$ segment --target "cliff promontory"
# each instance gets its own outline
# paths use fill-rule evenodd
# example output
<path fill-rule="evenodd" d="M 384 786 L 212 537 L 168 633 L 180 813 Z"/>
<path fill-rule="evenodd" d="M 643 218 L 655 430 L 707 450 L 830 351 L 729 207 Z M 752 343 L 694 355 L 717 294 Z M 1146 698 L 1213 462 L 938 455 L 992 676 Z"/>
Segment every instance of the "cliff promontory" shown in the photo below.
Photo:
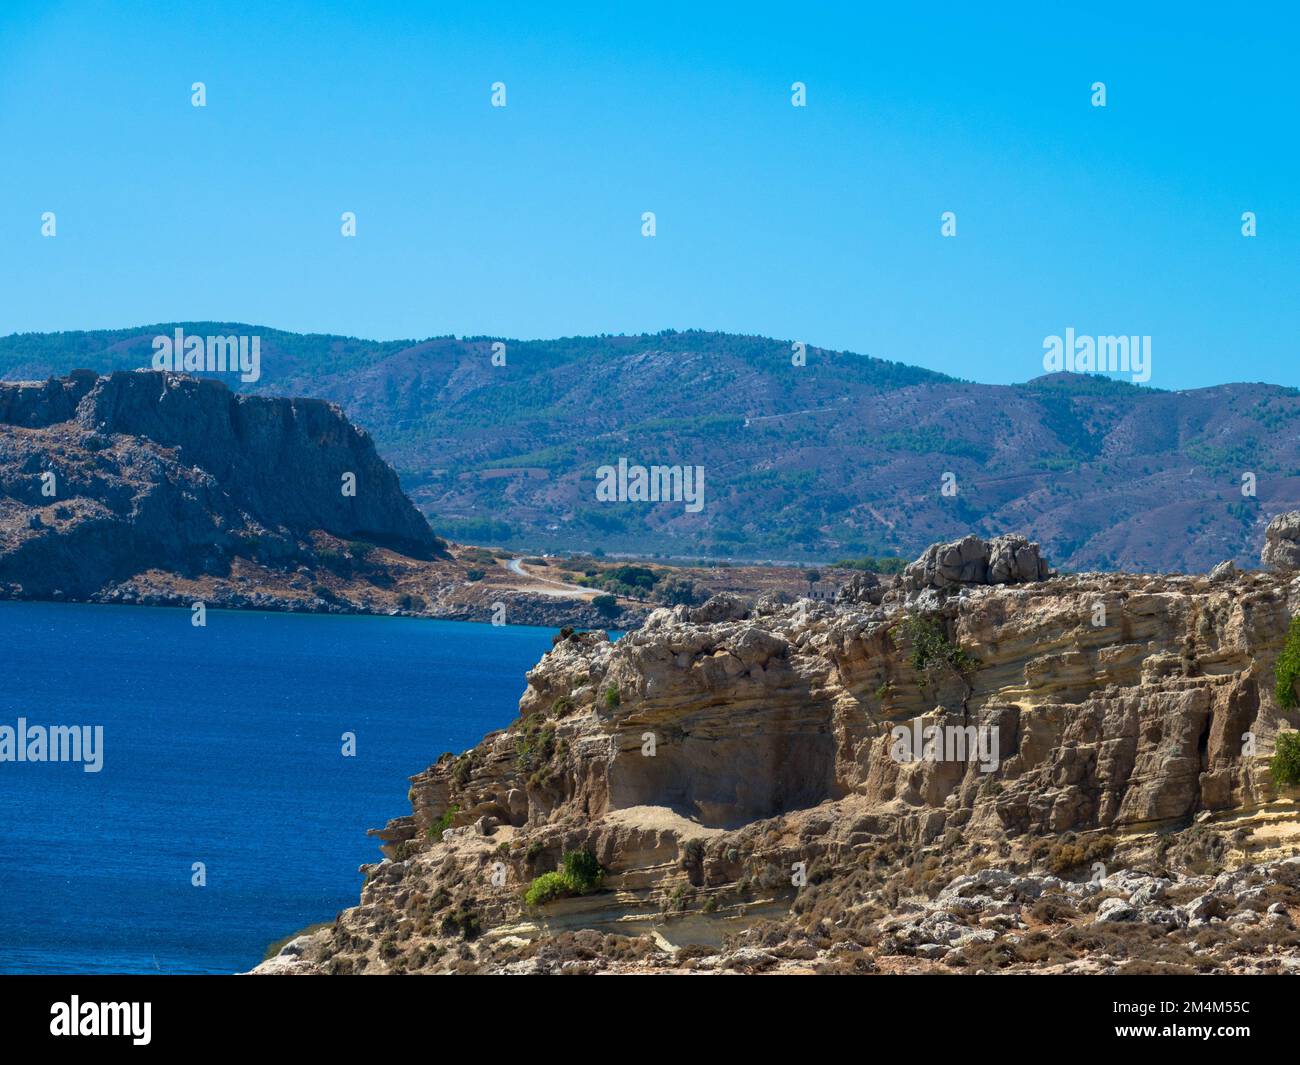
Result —
<path fill-rule="evenodd" d="M 615 643 L 599 632 L 564 636 L 530 673 L 515 723 L 458 756 L 447 754 L 411 780 L 411 812 L 378 831 L 386 858 L 369 867 L 360 903 L 326 929 L 297 939 L 259 972 L 861 971 L 1285 972 L 1300 968 L 1300 813 L 1295 786 L 1270 774 L 1270 756 L 1298 721 L 1294 688 L 1276 683 L 1290 619 L 1300 612 L 1300 580 L 1292 569 L 1248 573 L 1220 567 L 1213 576 L 1052 575 L 1034 544 L 1008 539 L 936 546 L 892 589 L 864 581 L 835 604 L 719 596 L 700 607 L 663 609 Z"/>
<path fill-rule="evenodd" d="M 19 582 L 26 596 L 86 598 L 146 570 L 161 569 L 184 575 L 226 573 L 235 557 L 272 563 L 318 557 L 309 540 L 315 531 L 342 540 L 363 541 L 423 560 L 445 552 L 426 522 L 400 490 L 395 473 L 379 457 L 367 435 L 349 423 L 336 406 L 321 401 L 238 396 L 218 382 L 168 374 L 119 372 L 103 378 L 87 372 L 39 383 L 0 383 L 0 494 L 6 499 L 0 524 L 0 583 Z"/>

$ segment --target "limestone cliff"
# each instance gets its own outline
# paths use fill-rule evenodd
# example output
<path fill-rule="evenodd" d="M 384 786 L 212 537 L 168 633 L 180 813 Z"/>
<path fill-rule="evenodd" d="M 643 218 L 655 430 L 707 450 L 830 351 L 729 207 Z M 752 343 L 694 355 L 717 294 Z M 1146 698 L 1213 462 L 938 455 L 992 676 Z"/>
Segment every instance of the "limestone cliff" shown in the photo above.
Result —
<path fill-rule="evenodd" d="M 272 562 L 296 560 L 316 530 L 344 539 L 362 540 L 426 560 L 443 550 L 422 516 L 401 492 L 395 473 L 377 454 L 368 436 L 347 421 L 337 406 L 316 400 L 262 398 L 236 395 L 219 382 L 163 373 L 119 372 L 106 377 L 82 372 L 41 383 L 0 383 L 0 585 L 11 581 L 27 596 L 86 598 L 114 583 L 151 568 L 186 574 L 225 572 L 236 555 Z M 342 490 L 348 473 L 355 479 L 355 494 Z"/>
<path fill-rule="evenodd" d="M 360 905 L 261 968 L 268 972 L 758 970 L 849 971 L 1034 969 L 1044 971 L 1279 971 L 1300 967 L 1300 820 L 1295 789 L 1272 784 L 1267 763 L 1277 734 L 1300 720 L 1275 701 L 1274 668 L 1291 617 L 1300 612 L 1300 580 L 1292 573 L 1216 572 L 1216 577 L 1093 575 L 1050 578 L 1034 546 L 1018 540 L 990 554 L 1012 564 L 933 579 L 952 552 L 929 552 L 913 579 L 883 593 L 873 583 L 836 604 L 718 597 L 702 607 L 661 610 L 615 644 L 599 633 L 563 637 L 529 674 L 517 722 L 458 757 L 447 755 L 411 780 L 412 813 L 379 830 L 386 859 L 368 868 Z M 900 737 L 939 736 L 937 746 L 899 747 Z"/>

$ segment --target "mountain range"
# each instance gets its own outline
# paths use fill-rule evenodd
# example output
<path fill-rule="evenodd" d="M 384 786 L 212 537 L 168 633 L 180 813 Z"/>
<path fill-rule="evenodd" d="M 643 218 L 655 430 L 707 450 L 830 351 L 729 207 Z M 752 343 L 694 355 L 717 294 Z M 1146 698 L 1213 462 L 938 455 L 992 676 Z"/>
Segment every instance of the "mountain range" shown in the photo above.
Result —
<path fill-rule="evenodd" d="M 1022 532 L 1039 541 L 1057 566 L 1069 570 L 1202 571 L 1225 559 L 1253 565 L 1269 517 L 1300 506 L 1300 390 L 1246 382 L 1172 393 L 1099 376 L 1056 374 L 1009 386 L 972 383 L 898 362 L 759 337 L 693 330 L 529 341 L 476 337 L 379 342 L 230 323 L 180 322 L 114 330 L 12 335 L 0 339 L 0 379 L 34 381 L 84 368 L 100 372 L 149 368 L 156 335 L 256 336 L 260 343 L 260 377 L 246 384 L 234 373 L 217 374 L 234 390 L 270 396 L 308 396 L 333 401 L 370 434 L 436 532 L 457 541 L 531 550 L 602 550 L 607 553 L 809 562 L 870 555 L 916 556 L 929 543 L 975 533 Z M 597 469 L 622 459 L 634 464 L 695 465 L 705 470 L 705 506 L 694 514 L 678 503 L 598 502 Z"/>

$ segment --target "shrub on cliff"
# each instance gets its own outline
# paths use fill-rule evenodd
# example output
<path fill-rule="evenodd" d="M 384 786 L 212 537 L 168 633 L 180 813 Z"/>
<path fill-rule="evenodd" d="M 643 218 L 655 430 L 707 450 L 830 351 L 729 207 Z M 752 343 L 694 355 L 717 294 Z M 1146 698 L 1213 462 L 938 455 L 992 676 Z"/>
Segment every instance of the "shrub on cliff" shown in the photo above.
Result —
<path fill-rule="evenodd" d="M 1270 762 L 1271 777 L 1277 786 L 1300 785 L 1300 732 L 1285 732 L 1277 734 L 1274 754 Z"/>
<path fill-rule="evenodd" d="M 1107 835 L 1081 842 L 1074 833 L 1066 833 L 1059 841 L 1051 842 L 1040 840 L 1031 850 L 1031 858 L 1042 861 L 1053 875 L 1062 876 L 1078 868 L 1109 860 L 1116 844 L 1114 837 Z"/>
<path fill-rule="evenodd" d="M 524 900 L 527 906 L 540 906 L 560 898 L 591 893 L 598 890 L 603 880 L 604 872 L 593 852 L 585 850 L 565 852 L 562 858 L 560 870 L 543 874 L 534 879 L 525 893 Z"/>
<path fill-rule="evenodd" d="M 593 606 L 604 618 L 611 618 L 617 615 L 619 611 L 616 597 L 611 594 L 601 594 L 594 597 L 591 601 Z"/>
<path fill-rule="evenodd" d="M 941 624 L 936 620 L 909 615 L 891 634 L 896 638 L 900 633 L 910 644 L 908 661 L 921 678 L 921 687 L 925 687 L 926 681 L 945 667 L 966 678 L 978 669 L 980 662 L 958 646 L 950 642 Z"/>
<path fill-rule="evenodd" d="M 456 815 L 460 809 L 459 805 L 453 804 L 447 808 L 444 812 L 429 828 L 427 834 L 429 839 L 435 843 L 442 841 L 442 833 L 449 828 Z"/>
<path fill-rule="evenodd" d="M 603 878 L 603 871 L 593 851 L 585 850 L 566 852 L 562 858 L 562 872 L 567 883 L 580 895 L 597 889 Z"/>
<path fill-rule="evenodd" d="M 1300 614 L 1291 620 L 1284 647 L 1277 661 L 1275 669 L 1276 684 L 1275 691 L 1278 702 L 1283 708 L 1292 709 L 1298 705 L 1294 686 L 1300 677 Z"/>
<path fill-rule="evenodd" d="M 532 772 L 549 762 L 556 749 L 556 736 L 554 726 L 548 722 L 544 713 L 536 712 L 522 719 L 515 741 L 516 765 L 521 772 Z"/>
<path fill-rule="evenodd" d="M 524 901 L 529 906 L 539 906 L 568 895 L 568 886 L 562 874 L 558 872 L 548 872 L 534 879 L 525 894 Z"/>

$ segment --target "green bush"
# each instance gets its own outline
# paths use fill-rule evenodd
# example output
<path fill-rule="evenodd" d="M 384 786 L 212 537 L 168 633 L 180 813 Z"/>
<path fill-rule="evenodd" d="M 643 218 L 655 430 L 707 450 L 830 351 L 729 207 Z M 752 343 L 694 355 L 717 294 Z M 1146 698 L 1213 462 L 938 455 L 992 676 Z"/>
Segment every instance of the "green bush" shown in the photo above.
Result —
<path fill-rule="evenodd" d="M 434 842 L 442 842 L 442 832 L 451 827 L 452 822 L 460 809 L 459 805 L 452 804 L 430 827 L 427 834 L 429 839 Z"/>
<path fill-rule="evenodd" d="M 1275 752 L 1270 762 L 1271 775 L 1275 784 L 1279 786 L 1300 784 L 1300 732 L 1284 732 L 1277 735 L 1275 745 Z"/>
<path fill-rule="evenodd" d="M 565 852 L 562 858 L 562 873 L 569 886 L 579 894 L 589 893 L 599 887 L 603 876 L 603 872 L 595 855 L 589 850 Z"/>
<path fill-rule="evenodd" d="M 910 643 L 909 662 L 917 673 L 928 676 L 945 667 L 966 678 L 978 669 L 980 662 L 959 647 L 949 641 L 940 622 L 911 615 L 900 624 L 899 629 Z"/>
<path fill-rule="evenodd" d="M 1300 614 L 1291 620 L 1283 650 L 1279 656 L 1275 669 L 1276 684 L 1275 691 L 1278 702 L 1283 708 L 1292 709 L 1297 706 L 1295 683 L 1300 676 Z"/>
<path fill-rule="evenodd" d="M 563 875 L 558 872 L 550 872 L 541 875 L 532 881 L 524 896 L 525 902 L 528 906 L 539 906 L 568 895 L 568 885 Z"/>
<path fill-rule="evenodd" d="M 654 598 L 659 602 L 669 606 L 682 605 L 695 605 L 700 601 L 701 597 L 693 581 L 683 578 L 672 577 L 661 581 L 656 588 Z"/>
<path fill-rule="evenodd" d="M 543 713 L 536 712 L 523 718 L 515 738 L 516 766 L 522 772 L 530 773 L 549 762 L 556 750 L 556 736 L 554 726 L 548 722 Z"/>
<path fill-rule="evenodd" d="M 619 611 L 616 597 L 611 594 L 601 594 L 594 597 L 591 601 L 592 604 L 601 615 L 606 618 L 611 618 L 617 615 Z"/>
<path fill-rule="evenodd" d="M 525 893 L 524 900 L 528 906 L 539 906 L 560 898 L 591 893 L 598 890 L 603 880 L 604 872 L 593 852 L 585 850 L 564 852 L 559 871 L 546 873 L 534 879 Z"/>
<path fill-rule="evenodd" d="M 613 710 L 620 705 L 620 694 L 617 687 L 612 686 L 606 689 L 604 696 L 606 708 Z"/>

